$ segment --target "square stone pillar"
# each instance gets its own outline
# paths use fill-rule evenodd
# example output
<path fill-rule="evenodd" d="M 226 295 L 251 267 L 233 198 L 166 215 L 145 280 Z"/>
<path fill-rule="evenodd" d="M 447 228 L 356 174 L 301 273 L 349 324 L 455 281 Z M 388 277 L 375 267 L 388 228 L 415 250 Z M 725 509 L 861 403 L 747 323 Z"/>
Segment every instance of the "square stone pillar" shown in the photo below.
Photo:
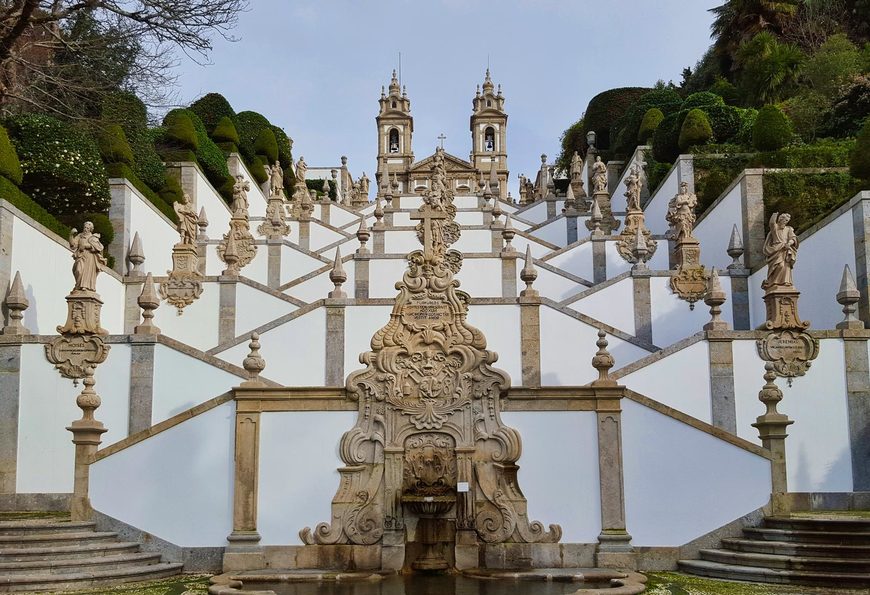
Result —
<path fill-rule="evenodd" d="M 650 280 L 650 271 L 646 268 L 643 270 L 632 270 L 631 273 L 633 289 L 633 294 L 635 333 L 636 337 L 650 344 L 653 344 L 653 337 L 651 313 Z"/>
<path fill-rule="evenodd" d="M 138 298 L 142 291 L 144 281 L 144 277 L 124 277 L 123 282 L 125 291 L 124 314 L 124 332 L 127 334 L 132 334 L 136 325 L 141 321 L 141 310 L 138 304 Z"/>
<path fill-rule="evenodd" d="M 870 328 L 870 293 L 868 293 L 868 279 L 870 279 L 870 192 L 861 192 L 862 199 L 855 204 L 852 209 L 853 230 L 856 259 L 855 265 L 856 283 L 860 293 L 860 298 L 858 306 L 858 317 Z"/>
<path fill-rule="evenodd" d="M 347 303 L 346 299 L 329 298 L 325 299 L 326 313 L 325 377 L 325 386 L 336 386 L 343 387 L 345 383 L 344 363 L 345 347 L 345 307 Z"/>
<path fill-rule="evenodd" d="M 208 239 L 202 240 L 197 240 L 197 250 L 198 264 L 197 269 L 199 273 L 205 276 L 206 274 L 207 259 L 208 245 Z"/>
<path fill-rule="evenodd" d="M 745 251 L 743 255 L 745 266 L 751 270 L 765 264 L 765 258 L 763 252 L 763 247 L 766 235 L 766 223 L 764 215 L 763 190 L 763 169 L 746 169 L 740 183 L 742 207 L 742 236 L 744 240 Z"/>
<path fill-rule="evenodd" d="M 593 272 L 593 279 L 594 283 L 601 283 L 607 280 L 606 236 L 602 235 L 598 236 L 592 234 L 591 238 L 592 244 Z"/>
<path fill-rule="evenodd" d="M 541 383 L 540 331 L 540 296 L 522 296 L 518 298 L 521 310 L 521 353 L 522 387 L 540 387 Z"/>
<path fill-rule="evenodd" d="M 567 245 L 575 243 L 578 239 L 577 214 L 576 210 L 571 209 L 570 211 L 566 212 L 566 237 Z"/>
<path fill-rule="evenodd" d="M 280 237 L 271 237 L 266 240 L 268 253 L 267 274 L 267 284 L 269 288 L 277 290 L 281 284 L 281 266 L 283 239 Z"/>
<path fill-rule="evenodd" d="M 731 284 L 731 301 L 733 324 L 734 330 L 751 330 L 750 313 L 750 298 L 748 282 L 749 276 L 749 270 L 744 268 L 728 268 Z"/>
<path fill-rule="evenodd" d="M 310 226 L 311 222 L 309 218 L 305 217 L 305 218 L 300 217 L 298 220 L 299 228 L 299 236 L 297 239 L 297 244 L 299 248 L 306 251 L 310 251 Z"/>
<path fill-rule="evenodd" d="M 5 298 L 6 292 L 14 275 L 12 268 L 13 222 L 14 216 L 12 212 L 0 206 L 0 289 L 3 293 L 0 302 Z M 1 315 L 5 318 L 7 313 L 5 303 L 3 303 Z"/>
<path fill-rule="evenodd" d="M 500 222 L 491 224 L 491 250 L 493 254 L 500 254 L 505 242 L 502 233 L 504 226 L 502 222 Z"/>
<path fill-rule="evenodd" d="M 0 409 L 0 494 L 16 494 L 17 478 L 18 431 L 20 388 L 21 345 L 6 343 L 0 346 Z"/>
<path fill-rule="evenodd" d="M 237 406 L 235 430 L 233 509 L 233 531 L 227 538 L 229 544 L 224 560 L 224 566 L 252 568 L 261 568 L 265 566 L 265 558 L 259 543 L 261 538 L 257 529 L 258 515 L 257 511 L 258 497 L 260 412 L 247 410 L 238 397 L 243 396 L 238 390 L 236 396 Z M 245 564 L 237 566 L 243 559 Z"/>
<path fill-rule="evenodd" d="M 516 299 L 517 295 L 517 261 L 520 255 L 517 251 L 501 251 L 502 275 L 502 298 Z"/>
<path fill-rule="evenodd" d="M 320 203 L 320 218 L 321 222 L 327 225 L 330 225 L 331 203 L 327 195 L 326 199 Z"/>
<path fill-rule="evenodd" d="M 866 331 L 842 329 L 840 333 L 844 341 L 844 351 L 846 374 L 846 383 L 853 482 L 852 491 L 870 491 L 870 363 L 868 363 L 868 348 L 867 341 L 870 334 Z"/>
<path fill-rule="evenodd" d="M 734 374 L 731 331 L 706 331 L 709 351 L 710 382 L 711 394 L 711 415 L 712 425 L 716 426 L 736 435 L 737 431 Z"/>
<path fill-rule="evenodd" d="M 545 198 L 547 213 L 547 220 L 551 219 L 557 216 L 557 208 L 556 210 L 557 202 L 557 197 L 553 194 L 548 194 Z"/>
<path fill-rule="evenodd" d="M 606 163 L 607 181 L 607 189 L 612 194 L 619 182 L 621 174 L 625 168 L 625 162 L 623 161 L 610 160 Z"/>
<path fill-rule="evenodd" d="M 219 298 L 218 343 L 222 344 L 235 338 L 236 304 L 236 293 L 238 280 L 238 276 L 220 276 L 218 279 L 220 293 Z"/>
<path fill-rule="evenodd" d="M 154 373 L 154 363 L 156 340 L 156 335 L 131 335 L 131 357 L 129 403 L 129 420 L 128 431 L 130 435 L 148 429 L 152 424 Z"/>
<path fill-rule="evenodd" d="M 384 239 L 385 232 L 383 223 L 380 224 L 376 223 L 372 226 L 372 252 L 375 254 L 385 254 L 385 237 Z"/>
<path fill-rule="evenodd" d="M 370 268 L 369 264 L 371 259 L 370 255 L 367 250 L 364 254 L 358 250 L 354 257 L 355 274 L 354 277 L 354 297 L 357 299 L 367 299 L 369 296 L 369 272 Z"/>

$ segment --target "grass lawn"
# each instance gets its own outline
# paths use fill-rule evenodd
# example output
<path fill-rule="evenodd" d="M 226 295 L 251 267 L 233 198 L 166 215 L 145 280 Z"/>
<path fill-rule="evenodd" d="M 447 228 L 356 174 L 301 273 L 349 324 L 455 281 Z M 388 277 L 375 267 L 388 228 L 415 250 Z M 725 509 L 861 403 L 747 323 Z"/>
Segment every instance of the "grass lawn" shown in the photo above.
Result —
<path fill-rule="evenodd" d="M 780 585 L 768 585 L 755 583 L 735 582 L 705 578 L 677 573 L 666 572 L 664 573 L 646 573 L 649 579 L 644 595 L 819 595 L 857 595 L 867 593 L 867 589 L 836 589 L 824 587 L 811 587 Z"/>

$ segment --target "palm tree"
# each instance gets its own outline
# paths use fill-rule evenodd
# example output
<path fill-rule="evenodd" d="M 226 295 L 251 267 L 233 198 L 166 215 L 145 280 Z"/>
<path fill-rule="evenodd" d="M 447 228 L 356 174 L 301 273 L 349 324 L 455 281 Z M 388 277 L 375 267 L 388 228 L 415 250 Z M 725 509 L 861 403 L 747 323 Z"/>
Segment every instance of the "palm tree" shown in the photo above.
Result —
<path fill-rule="evenodd" d="M 740 46 L 760 32 L 769 31 L 780 35 L 789 19 L 796 14 L 800 0 L 729 0 L 724 4 L 709 10 L 716 16 L 711 27 L 715 50 L 727 71 L 732 65 Z"/>
<path fill-rule="evenodd" d="M 761 32 L 740 46 L 737 52 L 735 64 L 739 86 L 747 104 L 758 106 L 776 102 L 784 99 L 797 80 L 804 55 L 798 47 L 792 44 L 780 42 L 771 32 Z"/>

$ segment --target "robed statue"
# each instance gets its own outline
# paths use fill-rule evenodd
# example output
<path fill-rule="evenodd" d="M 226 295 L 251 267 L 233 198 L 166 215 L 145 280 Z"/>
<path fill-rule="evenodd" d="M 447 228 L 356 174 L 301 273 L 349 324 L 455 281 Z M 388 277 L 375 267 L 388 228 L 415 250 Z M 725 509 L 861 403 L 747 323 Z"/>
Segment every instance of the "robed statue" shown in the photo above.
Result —
<path fill-rule="evenodd" d="M 270 194 L 273 196 L 282 196 L 284 181 L 283 170 L 278 160 L 271 166 L 270 173 Z"/>
<path fill-rule="evenodd" d="M 233 190 L 233 198 L 231 208 L 233 217 L 247 219 L 249 206 L 247 195 L 247 191 L 250 190 L 250 183 L 241 175 L 237 175 Z"/>
<path fill-rule="evenodd" d="M 605 193 L 607 190 L 607 165 L 601 160 L 600 156 L 596 156 L 596 159 L 592 167 L 592 177 L 593 193 Z"/>
<path fill-rule="evenodd" d="M 799 242 L 793 228 L 788 225 L 791 216 L 786 213 L 773 213 L 769 222 L 769 230 L 763 248 L 763 253 L 766 259 L 768 268 L 766 280 L 762 282 L 761 289 L 768 290 L 780 287 L 793 288 L 793 273 Z"/>
<path fill-rule="evenodd" d="M 191 200 L 188 193 L 184 192 L 182 196 L 182 201 L 174 203 L 174 209 L 178 217 L 177 231 L 180 237 L 180 244 L 187 245 L 195 245 L 198 228 L 198 215 L 191 204 Z"/>
<path fill-rule="evenodd" d="M 688 182 L 681 182 L 679 191 L 669 203 L 666 219 L 671 226 L 671 235 L 674 241 L 678 243 L 692 237 L 692 232 L 696 219 L 695 210 L 697 206 L 697 196 L 693 193 L 688 192 Z"/>
<path fill-rule="evenodd" d="M 106 265 L 107 261 L 103 254 L 104 247 L 100 241 L 100 234 L 93 233 L 94 224 L 87 220 L 84 224 L 84 230 L 80 233 L 74 228 L 70 231 L 69 242 L 74 262 L 72 271 L 75 279 L 74 290 L 96 291 L 96 281 L 100 265 Z"/>

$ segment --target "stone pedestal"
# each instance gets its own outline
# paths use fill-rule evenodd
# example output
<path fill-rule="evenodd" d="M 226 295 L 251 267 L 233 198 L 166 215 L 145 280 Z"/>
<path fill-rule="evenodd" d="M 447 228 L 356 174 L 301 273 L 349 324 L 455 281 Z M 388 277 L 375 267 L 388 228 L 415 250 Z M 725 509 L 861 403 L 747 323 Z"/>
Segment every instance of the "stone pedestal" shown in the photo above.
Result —
<path fill-rule="evenodd" d="M 84 388 L 77 398 L 76 404 L 83 410 L 82 418 L 73 422 L 67 429 L 73 433 L 73 442 L 75 446 L 74 471 L 74 481 L 73 492 L 70 504 L 71 521 L 90 521 L 93 517 L 93 509 L 90 504 L 89 493 L 89 467 L 101 441 L 101 435 L 107 431 L 101 422 L 94 419 L 94 411 L 100 406 L 101 400 L 94 390 L 94 367 L 89 367 L 86 371 L 84 378 Z"/>
<path fill-rule="evenodd" d="M 807 329 L 810 325 L 809 321 L 801 321 L 798 312 L 798 300 L 801 293 L 793 287 L 779 286 L 767 290 L 764 296 L 766 311 L 766 321 L 758 330 L 795 329 Z"/>
<path fill-rule="evenodd" d="M 607 191 L 594 193 L 592 201 L 597 202 L 602 216 L 600 224 L 600 229 L 604 235 L 609 235 L 620 227 L 620 222 L 613 216 L 612 211 L 610 194 Z M 594 225 L 591 219 L 586 221 L 586 226 L 589 231 L 594 231 Z"/>
<path fill-rule="evenodd" d="M 100 326 L 100 314 L 103 303 L 98 294 L 94 291 L 74 289 L 66 298 L 68 309 L 68 316 L 65 324 L 57 327 L 57 333 L 64 335 L 106 335 L 110 333 Z"/>
<path fill-rule="evenodd" d="M 771 463 L 771 483 L 772 487 L 771 502 L 774 514 L 783 514 L 789 512 L 789 505 L 786 496 L 788 491 L 787 484 L 787 473 L 785 439 L 788 435 L 786 431 L 787 427 L 794 423 L 788 416 L 777 411 L 777 405 L 784 398 L 781 391 L 774 382 L 776 375 L 772 363 L 766 363 L 764 376 L 766 383 L 759 393 L 759 400 L 763 402 L 768 410 L 751 425 L 757 428 L 764 448 L 770 451 L 772 456 Z"/>
<path fill-rule="evenodd" d="M 178 316 L 182 314 L 185 307 L 193 303 L 202 293 L 202 283 L 204 277 L 200 270 L 200 263 L 197 245 L 177 243 L 173 246 L 172 255 L 173 269 L 167 272 L 169 278 L 160 285 L 159 292 L 162 298 L 177 309 Z"/>

